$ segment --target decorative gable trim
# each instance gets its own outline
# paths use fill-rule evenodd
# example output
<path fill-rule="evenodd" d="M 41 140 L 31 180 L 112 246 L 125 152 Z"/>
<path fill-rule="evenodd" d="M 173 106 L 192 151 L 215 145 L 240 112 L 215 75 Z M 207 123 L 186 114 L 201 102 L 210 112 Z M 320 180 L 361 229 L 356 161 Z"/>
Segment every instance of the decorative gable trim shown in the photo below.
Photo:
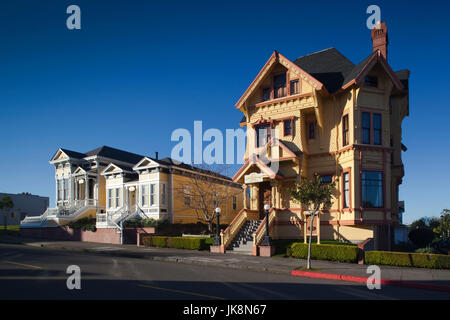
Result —
<path fill-rule="evenodd" d="M 62 161 L 64 159 L 58 159 L 61 155 L 61 154 L 65 155 L 64 161 L 65 160 L 66 160 L 70 158 L 60 147 L 58 150 L 51 159 L 50 162 L 52 164 L 56 162 Z"/>
<path fill-rule="evenodd" d="M 133 168 L 133 170 L 137 170 L 144 169 L 160 167 L 160 164 L 153 160 L 147 157 L 144 157 L 143 159 L 136 164 Z"/>
<path fill-rule="evenodd" d="M 238 101 L 235 106 L 236 108 L 240 109 L 248 98 L 254 91 L 258 86 L 270 70 L 271 67 L 277 62 L 284 66 L 289 70 L 295 74 L 301 79 L 308 82 L 315 90 L 326 90 L 322 83 L 295 64 L 281 54 L 275 51 L 268 60 L 255 78 Z"/>
<path fill-rule="evenodd" d="M 361 70 L 355 77 L 355 78 L 351 80 L 347 83 L 342 86 L 342 91 L 354 84 L 359 85 L 363 82 L 365 77 L 368 73 L 375 65 L 376 63 L 380 63 L 383 68 L 390 78 L 398 90 L 402 91 L 405 89 L 402 83 L 395 73 L 389 65 L 386 60 L 380 52 L 378 49 L 377 54 L 372 56 L 366 64 Z M 339 91 L 335 93 L 336 95 Z"/>

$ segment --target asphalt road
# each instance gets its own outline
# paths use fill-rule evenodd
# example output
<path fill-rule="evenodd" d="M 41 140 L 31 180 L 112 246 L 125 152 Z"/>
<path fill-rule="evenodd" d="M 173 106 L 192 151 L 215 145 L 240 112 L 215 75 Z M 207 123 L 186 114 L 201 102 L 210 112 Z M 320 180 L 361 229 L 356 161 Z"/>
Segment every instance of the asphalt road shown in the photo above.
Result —
<path fill-rule="evenodd" d="M 303 278 L 264 272 L 255 272 L 177 263 L 163 262 L 121 257 L 112 257 L 90 253 L 80 253 L 20 245 L 0 244 L 0 300 L 35 299 L 111 299 L 194 300 L 198 299 L 213 300 L 232 299 L 263 300 L 343 299 L 356 300 L 397 299 L 450 299 L 450 293 L 390 286 L 384 286 L 379 290 L 370 290 L 363 284 L 330 280 Z M 78 265 L 81 270 L 81 290 L 68 290 L 66 283 L 70 275 L 65 272 L 69 265 Z"/>

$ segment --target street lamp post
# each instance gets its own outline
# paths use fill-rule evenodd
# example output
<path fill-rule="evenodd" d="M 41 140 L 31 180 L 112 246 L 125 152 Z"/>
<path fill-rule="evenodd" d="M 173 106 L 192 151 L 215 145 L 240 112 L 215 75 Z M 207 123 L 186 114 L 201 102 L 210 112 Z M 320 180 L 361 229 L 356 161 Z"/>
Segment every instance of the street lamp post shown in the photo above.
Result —
<path fill-rule="evenodd" d="M 217 224 L 215 240 L 214 245 L 219 246 L 221 245 L 220 228 L 220 214 L 221 210 L 218 206 L 215 210 L 216 215 L 217 219 Z"/>
<path fill-rule="evenodd" d="M 265 216 L 265 220 L 266 230 L 264 239 L 261 245 L 264 246 L 271 246 L 271 243 L 269 233 L 269 217 L 268 217 L 270 206 L 269 204 L 265 204 L 264 206 Z"/>

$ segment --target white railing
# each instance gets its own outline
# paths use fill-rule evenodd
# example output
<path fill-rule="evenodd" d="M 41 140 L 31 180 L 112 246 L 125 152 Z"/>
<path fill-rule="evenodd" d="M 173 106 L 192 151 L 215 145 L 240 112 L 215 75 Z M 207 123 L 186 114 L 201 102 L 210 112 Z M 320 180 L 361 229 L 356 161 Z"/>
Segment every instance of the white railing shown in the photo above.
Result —
<path fill-rule="evenodd" d="M 96 215 L 96 219 L 97 223 L 104 224 L 107 222 L 107 214 L 105 213 L 101 213 L 103 214 L 98 214 Z"/>
<path fill-rule="evenodd" d="M 253 245 L 255 246 L 260 244 L 262 240 L 266 233 L 266 218 L 264 218 L 261 223 L 257 230 L 253 233 Z M 268 216 L 269 220 L 269 231 L 271 227 L 276 218 L 276 213 L 277 213 L 276 209 L 272 208 Z"/>

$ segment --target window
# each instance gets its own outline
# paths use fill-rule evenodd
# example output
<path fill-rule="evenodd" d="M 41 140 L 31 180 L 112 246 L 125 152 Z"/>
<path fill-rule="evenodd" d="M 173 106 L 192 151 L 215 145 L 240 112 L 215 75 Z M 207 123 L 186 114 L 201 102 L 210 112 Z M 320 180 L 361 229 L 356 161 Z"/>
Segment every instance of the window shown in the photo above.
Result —
<path fill-rule="evenodd" d="M 299 87 L 299 79 L 294 80 L 290 81 L 290 95 L 298 94 L 300 92 Z"/>
<path fill-rule="evenodd" d="M 232 200 L 232 206 L 233 210 L 237 210 L 237 196 L 235 195 L 233 195 Z"/>
<path fill-rule="evenodd" d="M 265 101 L 270 100 L 270 96 L 271 90 L 268 86 L 267 88 L 263 88 L 262 91 L 262 101 Z"/>
<path fill-rule="evenodd" d="M 379 171 L 362 171 L 362 204 L 364 208 L 383 208 L 383 172 Z"/>
<path fill-rule="evenodd" d="M 292 122 L 294 122 L 290 119 L 283 121 L 283 126 L 284 136 L 287 136 L 292 135 Z"/>
<path fill-rule="evenodd" d="M 343 175 L 343 208 L 349 208 L 350 202 L 349 196 L 350 194 L 350 187 L 349 176 L 349 172 L 345 172 Z"/>
<path fill-rule="evenodd" d="M 362 112 L 362 144 L 368 144 L 381 145 L 382 143 L 381 120 L 382 122 L 381 114 L 379 113 Z"/>
<path fill-rule="evenodd" d="M 286 96 L 286 73 L 285 73 L 278 75 L 274 76 L 274 98 L 278 98 Z"/>
<path fill-rule="evenodd" d="M 265 126 L 260 126 L 256 128 L 257 146 L 258 147 L 263 146 L 269 142 L 271 134 L 271 130 L 270 125 L 263 125 Z"/>
<path fill-rule="evenodd" d="M 314 139 L 315 137 L 315 123 L 313 122 L 309 122 L 308 125 L 308 139 Z"/>
<path fill-rule="evenodd" d="M 115 206 L 116 208 L 120 207 L 120 190 L 121 189 L 117 188 L 115 190 Z"/>
<path fill-rule="evenodd" d="M 349 122 L 348 115 L 345 115 L 343 118 L 343 146 L 345 146 L 349 144 Z"/>
<path fill-rule="evenodd" d="M 365 86 L 373 87 L 377 88 L 378 86 L 378 78 L 375 76 L 366 76 L 365 79 Z"/>
<path fill-rule="evenodd" d="M 113 189 L 108 189 L 108 208 L 112 208 L 113 206 L 112 202 L 113 198 L 112 191 L 113 193 Z"/>
<path fill-rule="evenodd" d="M 370 113 L 366 112 L 362 112 L 362 143 L 365 144 L 370 144 L 370 133 L 371 129 L 370 120 Z"/>
<path fill-rule="evenodd" d="M 64 179 L 62 180 L 63 184 L 63 200 L 68 200 L 68 179 Z"/>
<path fill-rule="evenodd" d="M 160 185 L 161 191 L 161 203 L 162 205 L 166 205 L 166 185 L 167 184 L 163 183 Z"/>
<path fill-rule="evenodd" d="M 62 200 L 62 182 L 61 180 L 57 180 L 57 199 L 58 201 Z"/>
<path fill-rule="evenodd" d="M 157 205 L 156 200 L 156 184 L 150 184 L 150 205 L 152 206 Z"/>
<path fill-rule="evenodd" d="M 372 115 L 373 127 L 373 144 L 377 145 L 381 145 L 381 114 L 375 113 Z"/>
<path fill-rule="evenodd" d="M 148 185 L 141 185 L 141 205 L 144 206 L 148 206 Z"/>
<path fill-rule="evenodd" d="M 320 179 L 320 182 L 325 184 L 330 183 L 333 181 L 333 176 L 331 175 L 321 175 L 319 179 Z"/>

